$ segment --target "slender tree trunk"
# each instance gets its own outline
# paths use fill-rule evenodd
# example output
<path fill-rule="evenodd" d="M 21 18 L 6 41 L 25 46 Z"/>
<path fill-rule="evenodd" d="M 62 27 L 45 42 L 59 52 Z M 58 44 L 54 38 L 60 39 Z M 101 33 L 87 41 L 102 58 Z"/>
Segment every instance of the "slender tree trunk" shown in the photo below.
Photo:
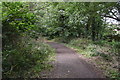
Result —
<path fill-rule="evenodd" d="M 90 17 L 87 22 L 87 24 L 85 28 L 85 32 L 86 32 L 85 36 L 87 39 L 89 35 L 89 31 L 90 21 Z"/>
<path fill-rule="evenodd" d="M 95 41 L 95 37 L 96 39 L 95 34 L 95 18 L 93 16 L 92 21 L 92 41 Z"/>

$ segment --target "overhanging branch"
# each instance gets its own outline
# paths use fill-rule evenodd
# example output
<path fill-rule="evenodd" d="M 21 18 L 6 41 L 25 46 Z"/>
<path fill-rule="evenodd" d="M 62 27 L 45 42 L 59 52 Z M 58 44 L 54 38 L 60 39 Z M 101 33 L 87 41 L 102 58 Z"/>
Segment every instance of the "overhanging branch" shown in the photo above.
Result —
<path fill-rule="evenodd" d="M 118 21 L 120 21 L 120 19 L 117 17 L 115 17 L 107 15 L 102 15 L 102 16 L 114 19 Z"/>

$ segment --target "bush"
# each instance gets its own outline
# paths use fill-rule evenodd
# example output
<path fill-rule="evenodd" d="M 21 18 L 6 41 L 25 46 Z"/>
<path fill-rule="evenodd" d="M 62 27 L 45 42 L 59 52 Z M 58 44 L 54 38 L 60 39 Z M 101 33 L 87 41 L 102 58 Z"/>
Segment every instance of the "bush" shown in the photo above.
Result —
<path fill-rule="evenodd" d="M 53 55 L 54 52 L 53 51 L 49 46 L 42 42 L 37 42 L 34 40 L 32 40 L 28 42 L 27 43 L 23 41 L 21 42 L 23 43 L 18 43 L 21 45 L 17 45 L 16 43 L 16 48 L 13 48 L 13 44 L 12 46 L 8 45 L 7 44 L 7 48 L 3 50 L 3 78 L 8 77 L 16 78 L 17 77 L 26 77 L 27 75 L 30 77 L 30 75 L 28 74 L 30 74 L 32 73 L 34 76 L 33 72 L 30 73 L 28 72 L 30 72 L 29 68 L 30 69 L 37 65 L 39 68 L 39 70 L 36 70 L 39 72 L 44 69 L 45 69 L 45 66 L 49 60 L 49 57 Z M 23 46 L 24 44 L 24 48 Z"/>
<path fill-rule="evenodd" d="M 120 55 L 119 51 L 120 53 L 120 42 L 116 42 L 114 41 L 109 44 L 111 44 L 116 55 Z"/>

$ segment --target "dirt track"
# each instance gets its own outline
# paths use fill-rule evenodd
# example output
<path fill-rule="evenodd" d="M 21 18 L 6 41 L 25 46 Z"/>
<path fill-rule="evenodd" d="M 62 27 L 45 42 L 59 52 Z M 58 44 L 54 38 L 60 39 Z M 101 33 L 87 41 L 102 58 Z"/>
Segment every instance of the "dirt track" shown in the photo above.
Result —
<path fill-rule="evenodd" d="M 57 52 L 56 57 L 56 61 L 52 64 L 54 64 L 54 66 L 53 70 L 49 72 L 47 77 L 52 78 L 103 78 L 103 77 L 99 71 L 93 66 L 89 64 L 85 61 L 84 60 L 79 58 L 77 53 L 73 50 L 64 46 L 65 45 L 53 42 L 47 42 L 48 44 L 52 46 L 52 47 L 56 49 L 56 54 Z"/>

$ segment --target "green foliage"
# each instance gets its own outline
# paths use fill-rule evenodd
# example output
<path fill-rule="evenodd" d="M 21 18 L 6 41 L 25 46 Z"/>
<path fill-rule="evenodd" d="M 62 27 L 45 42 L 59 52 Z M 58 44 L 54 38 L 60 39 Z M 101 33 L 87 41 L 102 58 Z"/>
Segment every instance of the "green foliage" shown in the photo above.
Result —
<path fill-rule="evenodd" d="M 40 3 L 36 4 L 37 6 L 35 11 L 38 16 L 37 17 L 39 20 L 39 24 L 38 24 L 40 27 L 40 31 L 42 31 L 42 35 L 46 36 L 53 39 L 54 38 L 59 37 L 68 39 L 67 38 L 85 37 L 93 40 L 97 40 L 102 39 L 106 32 L 106 28 L 107 26 L 103 16 L 100 15 L 107 14 L 109 15 L 109 9 L 111 9 L 111 7 L 116 7 L 116 3 L 100 3 L 102 2 L 96 3 L 81 3 L 77 2 L 73 3 L 63 3 L 65 2 L 59 3 L 59 2 L 57 3 Z M 38 15 L 39 14 L 41 15 Z"/>
<path fill-rule="evenodd" d="M 5 77 L 23 77 L 26 75 L 30 76 L 35 74 L 32 72 L 38 72 L 45 68 L 45 65 L 42 65 L 49 59 L 49 55 L 52 55 L 52 50 L 46 45 L 41 42 L 40 43 L 36 43 L 36 41 L 30 42 L 32 37 L 33 38 L 38 41 L 38 37 L 41 36 L 48 37 L 48 39 L 56 39 L 59 41 L 67 43 L 71 46 L 75 48 L 84 55 L 88 56 L 89 57 L 99 57 L 106 61 L 110 62 L 113 58 L 111 55 L 115 55 L 119 56 L 120 48 L 120 43 L 116 41 L 115 34 L 116 35 L 117 33 L 119 39 L 119 37 L 118 30 L 120 29 L 113 25 L 112 26 L 108 25 L 105 20 L 105 16 L 109 16 L 114 19 L 118 21 L 119 21 L 117 17 L 116 19 L 116 14 L 119 14 L 119 4 L 115 3 L 102 3 L 104 2 L 92 3 L 90 2 L 86 3 L 82 2 L 82 3 L 77 2 L 71 3 L 59 2 L 53 3 L 49 2 L 39 3 L 35 3 L 27 2 L 29 3 L 19 2 L 3 2 L 2 5 L 2 21 L 3 37 L 2 35 L 3 43 L 3 67 L 4 65 L 3 73 Z M 115 37 L 111 37 L 109 41 L 107 37 L 107 36 L 112 35 Z M 115 73 L 114 71 L 110 73 Z M 113 30 L 118 29 L 117 31 Z M 35 75 L 39 77 L 37 74 Z"/>
<path fill-rule="evenodd" d="M 117 55 L 120 54 L 119 51 L 120 53 L 120 42 L 117 42 L 113 41 L 109 43 L 113 46 L 114 52 L 116 52 Z"/>
<path fill-rule="evenodd" d="M 3 41 L 3 46 L 7 43 L 11 43 L 11 41 L 13 45 L 13 42 L 17 42 L 13 40 L 17 40 L 15 39 L 20 37 L 19 36 L 33 35 L 32 34 L 32 33 L 35 29 L 35 24 L 34 26 L 35 20 L 35 16 L 31 11 L 30 13 L 29 6 L 27 3 L 17 2 L 3 2 L 2 11 L 2 17 L 3 15 L 2 19 L 2 23 L 3 27 L 2 26 L 3 32 L 3 39 L 4 43 Z M 31 35 L 30 33 L 31 31 Z"/>
<path fill-rule="evenodd" d="M 16 48 L 15 48 L 12 46 L 8 46 L 8 48 L 7 49 L 3 51 L 3 77 L 9 77 L 13 78 L 22 77 L 29 77 L 36 76 L 33 74 L 40 74 L 38 73 L 45 69 L 50 67 L 47 66 L 49 66 L 48 63 L 50 59 L 48 58 L 52 57 L 54 52 L 53 53 L 53 48 L 52 50 L 49 46 L 42 42 L 37 42 L 34 40 L 31 41 L 27 42 L 27 43 L 23 41 L 19 43 L 18 42 L 18 46 L 16 43 Z M 29 70 L 34 70 L 33 72 Z M 41 75 L 37 76 L 35 77 L 41 77 L 39 76 Z"/>
<path fill-rule="evenodd" d="M 118 66 L 119 68 L 119 64 L 116 65 L 116 61 L 118 64 L 119 59 L 118 56 L 119 58 L 118 52 L 120 48 L 119 47 L 119 42 L 107 42 L 106 44 L 106 41 L 96 42 L 98 41 L 94 42 L 93 41 L 83 38 L 85 39 L 75 39 L 71 40 L 68 44 L 66 44 L 67 46 L 72 48 L 76 50 L 81 54 L 89 58 L 95 62 L 100 66 L 100 68 L 104 70 L 104 74 L 108 77 L 114 78 L 118 78 L 119 77 L 119 73 L 118 68 L 113 68 L 113 66 Z"/>
<path fill-rule="evenodd" d="M 3 24 L 6 24 L 12 26 L 12 28 L 16 29 L 17 30 L 19 31 L 17 32 L 23 32 L 33 29 L 33 28 L 35 25 L 34 26 L 35 19 L 35 15 L 29 11 L 29 7 L 27 6 L 30 6 L 26 3 L 16 2 L 18 3 L 14 2 L 10 2 L 12 3 L 6 2 L 4 2 L 3 5 Z"/>
<path fill-rule="evenodd" d="M 2 50 L 3 58 L 3 78 L 12 78 L 27 77 L 40 77 L 40 75 L 38 76 L 37 75 L 43 70 L 50 67 L 47 63 L 48 63 L 50 59 L 49 58 L 53 55 L 53 51 L 49 46 L 44 43 L 39 41 L 40 42 L 35 41 L 34 39 L 37 39 L 37 38 L 39 35 L 37 31 L 37 28 L 35 24 L 36 22 L 36 16 L 31 12 L 30 5 L 29 3 L 17 2 L 3 2 L 2 9 L 3 7 L 2 17 L 3 15 L 2 19 L 3 39 L 3 46 Z"/>

